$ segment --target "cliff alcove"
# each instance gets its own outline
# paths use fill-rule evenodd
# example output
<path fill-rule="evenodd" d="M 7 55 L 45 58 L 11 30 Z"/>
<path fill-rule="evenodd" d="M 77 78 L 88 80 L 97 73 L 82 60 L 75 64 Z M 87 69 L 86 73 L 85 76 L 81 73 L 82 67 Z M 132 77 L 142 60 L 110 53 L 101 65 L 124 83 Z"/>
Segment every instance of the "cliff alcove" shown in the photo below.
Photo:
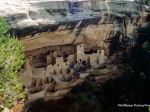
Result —
<path fill-rule="evenodd" d="M 149 32 L 149 5 L 144 5 L 133 1 L 121 0 L 109 0 L 104 1 L 100 0 L 15 0 L 13 1 L 1 1 L 0 4 L 1 8 L 0 11 L 0 15 L 6 19 L 11 28 L 9 32 L 11 35 L 15 35 L 21 41 L 25 47 L 24 53 L 25 55 L 25 62 L 19 73 L 21 80 L 24 84 L 27 97 L 26 98 L 27 103 L 33 102 L 42 99 L 41 102 L 45 103 L 44 107 L 40 112 L 50 112 L 51 109 L 45 110 L 47 105 L 48 106 L 52 105 L 53 111 L 62 112 L 72 111 L 71 108 L 79 108 L 79 112 L 87 111 L 92 112 L 98 112 L 100 109 L 94 106 L 100 105 L 96 98 L 91 95 L 93 91 L 97 94 L 103 94 L 102 85 L 117 77 L 121 76 L 123 71 L 129 63 L 129 59 L 132 54 L 133 49 L 138 46 L 139 38 Z M 82 91 L 84 93 L 76 96 L 79 98 L 83 95 L 87 102 L 83 102 L 80 108 L 76 97 L 72 96 L 79 86 L 79 91 L 86 88 L 88 82 L 91 93 L 88 90 Z M 93 102 L 94 102 L 93 106 L 86 110 L 86 103 Z M 93 107 L 97 109 L 97 110 L 92 111 Z M 32 107 L 27 111 L 32 110 Z M 96 92 L 98 88 L 100 91 Z M 73 98 L 73 101 L 69 100 Z M 67 104 L 63 104 L 65 101 Z M 66 108 L 68 104 L 69 108 Z M 59 108 L 57 111 L 56 107 Z M 106 108 L 107 104 L 105 104 Z"/>

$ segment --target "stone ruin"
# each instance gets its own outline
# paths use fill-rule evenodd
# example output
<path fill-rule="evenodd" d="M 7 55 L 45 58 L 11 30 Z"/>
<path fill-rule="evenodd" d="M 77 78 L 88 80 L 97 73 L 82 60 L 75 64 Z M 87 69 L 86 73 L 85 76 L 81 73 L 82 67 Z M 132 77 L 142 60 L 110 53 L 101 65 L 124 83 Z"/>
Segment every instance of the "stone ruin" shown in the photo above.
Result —
<path fill-rule="evenodd" d="M 30 101 L 34 99 L 33 98 L 45 97 L 49 93 L 53 93 L 60 90 L 67 89 L 68 89 L 75 85 L 78 80 L 82 77 L 80 73 L 85 72 L 93 66 L 87 67 L 87 65 L 89 65 L 98 66 L 104 63 L 105 59 L 104 53 L 104 49 L 90 49 L 86 52 L 83 44 L 78 44 L 80 45 L 69 46 L 68 45 L 66 49 L 71 49 L 66 51 L 63 47 L 64 46 L 60 46 L 58 50 L 58 48 L 52 48 L 56 50 L 50 50 L 45 53 L 41 53 L 37 55 L 33 56 L 28 56 L 26 57 L 24 66 L 20 71 L 20 75 L 22 80 L 27 88 L 26 89 L 27 94 L 28 93 Z M 84 60 L 85 64 L 83 65 L 82 61 L 83 62 Z M 71 69 L 71 64 L 73 64 L 73 66 Z M 84 71 L 81 69 L 84 68 Z"/>

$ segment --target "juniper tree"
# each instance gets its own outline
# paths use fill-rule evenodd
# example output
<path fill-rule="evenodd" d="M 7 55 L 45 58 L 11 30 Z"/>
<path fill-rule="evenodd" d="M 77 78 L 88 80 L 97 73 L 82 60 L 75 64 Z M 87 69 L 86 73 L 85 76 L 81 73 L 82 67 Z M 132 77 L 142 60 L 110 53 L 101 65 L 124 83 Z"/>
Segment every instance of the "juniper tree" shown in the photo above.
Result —
<path fill-rule="evenodd" d="M 22 89 L 23 85 L 20 80 L 18 73 L 19 68 L 20 69 L 24 62 L 24 56 L 23 51 L 24 47 L 23 46 L 18 40 L 18 39 L 13 36 L 12 38 L 9 33 L 8 35 L 7 33 L 9 29 L 7 22 L 2 18 L 0 16 L 0 103 L 5 104 L 3 105 L 10 108 L 13 106 L 13 102 L 18 100 L 18 99 L 23 97 Z"/>

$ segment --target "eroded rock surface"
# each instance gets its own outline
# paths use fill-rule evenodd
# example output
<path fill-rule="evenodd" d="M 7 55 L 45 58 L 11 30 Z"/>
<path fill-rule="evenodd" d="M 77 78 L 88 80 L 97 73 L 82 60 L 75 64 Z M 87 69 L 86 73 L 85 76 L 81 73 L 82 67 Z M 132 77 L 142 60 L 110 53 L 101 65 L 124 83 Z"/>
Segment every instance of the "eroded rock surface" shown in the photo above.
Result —
<path fill-rule="evenodd" d="M 101 65 L 109 61 L 115 59 L 122 54 L 122 49 L 127 50 L 131 47 L 134 47 L 138 38 L 138 32 L 142 24 L 146 24 L 149 16 L 148 12 L 149 8 L 148 6 L 142 6 L 134 2 L 126 1 L 114 1 L 82 0 L 76 0 L 78 1 L 70 0 L 14 0 L 10 1 L 0 1 L 0 15 L 6 18 L 11 27 L 10 32 L 16 35 L 25 46 L 25 55 L 26 57 L 24 66 L 19 72 L 22 80 L 26 87 L 26 92 L 28 96 L 29 101 L 31 101 L 41 97 L 47 98 L 56 99 L 63 96 L 68 93 L 71 88 L 76 85 L 82 82 L 87 75 L 91 72 L 93 68 L 100 68 Z"/>

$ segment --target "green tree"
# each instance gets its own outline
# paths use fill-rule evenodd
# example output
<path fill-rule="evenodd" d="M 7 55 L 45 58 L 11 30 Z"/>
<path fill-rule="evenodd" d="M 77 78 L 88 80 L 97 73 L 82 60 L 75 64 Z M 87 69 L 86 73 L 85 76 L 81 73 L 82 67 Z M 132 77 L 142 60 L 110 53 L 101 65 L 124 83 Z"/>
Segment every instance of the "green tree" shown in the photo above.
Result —
<path fill-rule="evenodd" d="M 150 43 L 147 41 L 143 43 L 142 48 L 144 50 L 147 52 L 149 52 L 150 50 Z"/>
<path fill-rule="evenodd" d="M 22 91 L 23 84 L 21 82 L 18 74 L 18 70 L 20 69 L 24 62 L 24 56 L 23 51 L 24 47 L 23 46 L 14 36 L 12 37 L 11 38 L 10 34 L 5 34 L 8 32 L 9 28 L 6 21 L 2 18 L 0 16 L 0 102 L 4 104 L 6 107 L 10 108 L 13 106 L 14 102 L 23 97 L 24 95 Z"/>

